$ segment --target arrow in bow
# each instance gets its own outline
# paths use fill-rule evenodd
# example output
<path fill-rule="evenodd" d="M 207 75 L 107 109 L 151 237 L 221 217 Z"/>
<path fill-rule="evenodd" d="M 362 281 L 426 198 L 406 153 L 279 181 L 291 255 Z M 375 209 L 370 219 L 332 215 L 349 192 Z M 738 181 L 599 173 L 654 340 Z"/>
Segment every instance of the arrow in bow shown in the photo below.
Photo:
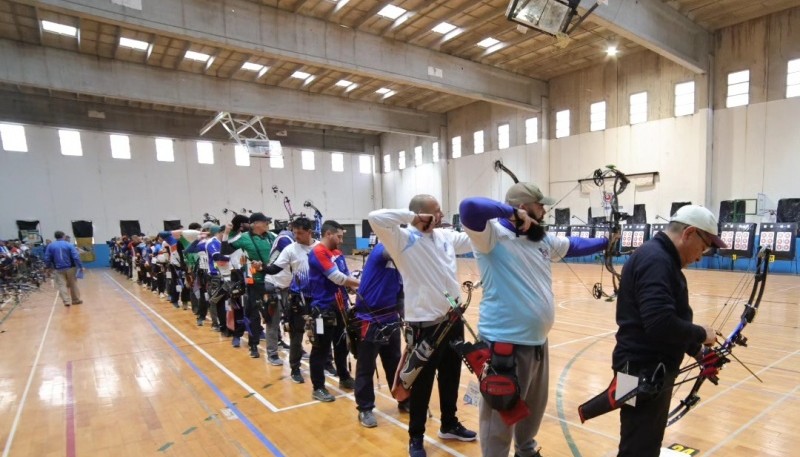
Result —
<path fill-rule="evenodd" d="M 741 333 L 748 324 L 753 322 L 762 299 L 769 270 L 769 257 L 771 253 L 770 249 L 764 247 L 759 251 L 754 275 L 752 279 L 753 285 L 747 301 L 744 305 L 744 309 L 734 330 L 722 342 L 718 340 L 716 346 L 703 352 L 697 361 L 682 368 L 679 373 L 687 373 L 699 369 L 700 373 L 693 377 L 685 379 L 674 386 L 695 380 L 690 393 L 669 413 L 667 426 L 674 424 L 689 412 L 700 400 L 698 393 L 704 381 L 708 380 L 715 385 L 719 384 L 717 374 L 722 367 L 733 359 L 740 363 L 748 372 L 761 382 L 760 378 L 733 354 L 733 348 L 737 346 L 747 347 L 747 338 Z M 733 312 L 733 307 L 731 307 L 722 323 L 723 326 Z M 719 318 L 725 308 L 724 306 L 716 318 Z M 741 280 L 737 290 L 743 284 Z M 718 336 L 722 336 L 721 332 L 717 332 Z"/>

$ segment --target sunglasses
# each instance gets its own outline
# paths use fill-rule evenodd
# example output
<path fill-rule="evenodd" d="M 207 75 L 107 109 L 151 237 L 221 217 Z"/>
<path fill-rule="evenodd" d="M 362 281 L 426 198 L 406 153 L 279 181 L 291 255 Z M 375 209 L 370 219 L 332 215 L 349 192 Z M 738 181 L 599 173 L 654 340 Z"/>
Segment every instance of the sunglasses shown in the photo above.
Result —
<path fill-rule="evenodd" d="M 704 237 L 701 234 L 700 230 L 696 230 L 695 232 L 699 238 L 700 238 L 703 243 L 705 247 L 703 253 L 703 254 L 707 254 L 711 251 L 713 247 L 713 243 L 710 242 Z"/>

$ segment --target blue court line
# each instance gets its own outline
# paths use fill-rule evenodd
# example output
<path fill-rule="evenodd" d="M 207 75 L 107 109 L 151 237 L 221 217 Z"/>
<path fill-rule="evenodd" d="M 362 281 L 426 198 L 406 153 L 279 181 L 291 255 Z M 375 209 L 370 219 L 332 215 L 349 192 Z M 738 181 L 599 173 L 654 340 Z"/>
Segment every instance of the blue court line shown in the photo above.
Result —
<path fill-rule="evenodd" d="M 148 322 L 162 339 L 175 351 L 218 397 L 222 400 L 226 407 L 233 411 L 240 420 L 265 447 L 271 451 L 274 456 L 279 457 L 285 457 L 278 449 L 225 395 L 199 368 L 196 364 L 191 361 L 186 354 L 177 347 L 174 343 L 156 324 L 152 319 L 143 312 L 139 306 L 136 306 L 135 302 L 122 291 L 117 291 L 134 309 L 139 314 Z M 110 279 L 107 275 L 105 279 L 107 283 Z"/>
<path fill-rule="evenodd" d="M 560 425 L 563 434 L 572 453 L 573 457 L 583 457 L 571 435 L 564 411 L 563 398 L 563 390 L 567 375 L 573 364 L 582 354 L 599 341 L 598 339 L 585 347 L 573 356 L 563 369 L 558 382 L 556 393 L 556 407 Z"/>

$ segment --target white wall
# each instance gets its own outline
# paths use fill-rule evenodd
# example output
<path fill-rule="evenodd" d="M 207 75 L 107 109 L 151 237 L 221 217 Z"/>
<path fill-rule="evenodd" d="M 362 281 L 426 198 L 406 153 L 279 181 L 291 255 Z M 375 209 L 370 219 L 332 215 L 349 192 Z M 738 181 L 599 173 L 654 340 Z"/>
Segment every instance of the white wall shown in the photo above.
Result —
<path fill-rule="evenodd" d="M 344 223 L 355 223 L 360 236 L 361 221 L 373 207 L 373 174 L 360 174 L 357 154 L 345 154 L 345 172 L 332 173 L 330 153 L 315 151 L 315 171 L 301 170 L 300 150 L 284 149 L 285 169 L 271 169 L 266 159 L 252 159 L 249 167 L 235 166 L 233 144 L 214 143 L 215 165 L 198 165 L 195 142 L 175 140 L 174 145 L 175 163 L 157 162 L 154 138 L 131 136 L 131 160 L 112 159 L 108 133 L 81 132 L 83 157 L 70 157 L 61 155 L 57 129 L 34 126 L 25 126 L 29 153 L 0 151 L 0 215 L 0 238 L 17 238 L 16 220 L 38 219 L 44 236 L 48 238 L 58 229 L 71 233 L 71 220 L 93 220 L 97 243 L 119 234 L 119 219 L 139 220 L 143 231 L 152 234 L 162 229 L 164 219 L 179 219 L 186 225 L 193 221 L 201 222 L 202 214 L 208 212 L 223 220 L 229 219 L 222 212 L 223 207 L 238 210 L 245 208 L 283 219 L 287 216 L 280 197 L 273 195 L 272 186 L 277 185 L 291 200 L 295 212 L 303 211 L 302 202 L 310 198 L 326 217 Z"/>

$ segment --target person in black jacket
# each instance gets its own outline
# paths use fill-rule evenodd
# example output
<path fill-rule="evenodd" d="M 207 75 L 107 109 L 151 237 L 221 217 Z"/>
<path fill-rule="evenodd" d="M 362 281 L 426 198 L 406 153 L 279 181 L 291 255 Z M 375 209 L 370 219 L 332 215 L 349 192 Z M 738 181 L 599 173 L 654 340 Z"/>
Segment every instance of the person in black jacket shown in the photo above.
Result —
<path fill-rule="evenodd" d="M 724 248 L 728 246 L 718 237 L 718 222 L 709 210 L 701 206 L 689 205 L 681 208 L 675 213 L 666 229 L 636 250 L 624 265 L 617 303 L 616 319 L 618 326 L 612 364 L 617 377 L 622 373 L 634 376 L 663 379 L 663 388 L 651 395 L 637 395 L 635 406 L 623 405 L 620 412 L 621 430 L 618 457 L 659 457 L 670 404 L 672 386 L 684 354 L 698 356 L 702 351 L 702 345 L 712 345 L 715 340 L 715 332 L 710 326 L 692 324 L 693 312 L 690 305 L 686 279 L 681 269 L 700 259 L 703 253 L 713 246 Z"/>

